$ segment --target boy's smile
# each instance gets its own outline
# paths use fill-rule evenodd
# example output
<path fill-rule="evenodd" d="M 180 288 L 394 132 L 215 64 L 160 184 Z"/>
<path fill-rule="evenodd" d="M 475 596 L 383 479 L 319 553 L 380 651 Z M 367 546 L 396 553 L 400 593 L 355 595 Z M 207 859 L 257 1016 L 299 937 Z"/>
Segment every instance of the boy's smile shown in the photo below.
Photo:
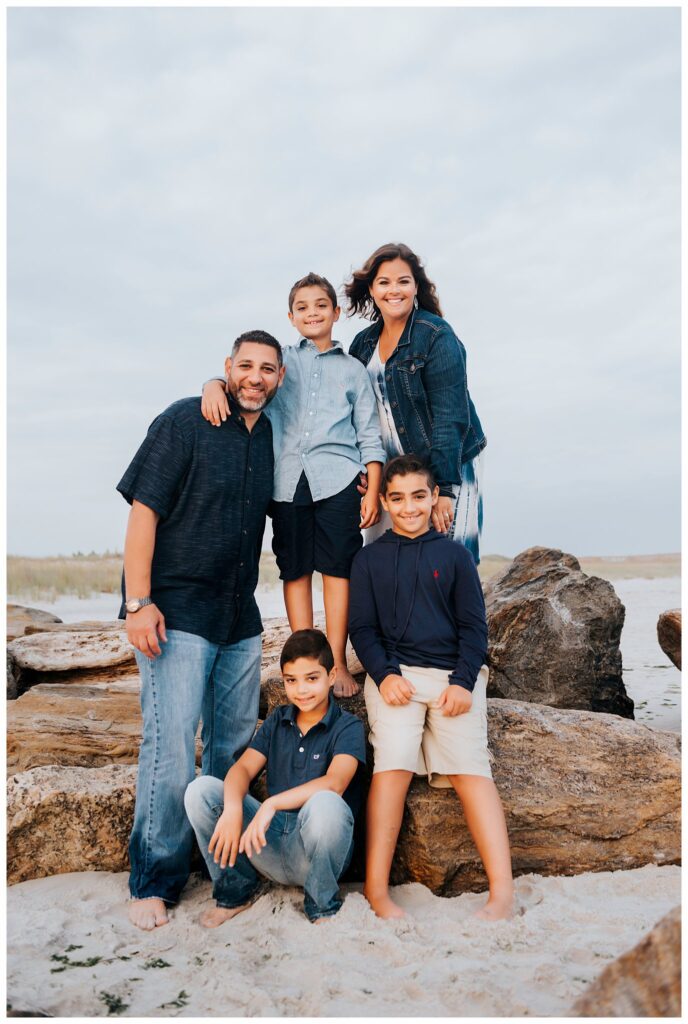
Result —
<path fill-rule="evenodd" d="M 327 710 L 329 702 L 329 691 L 334 682 L 335 670 L 329 671 L 314 657 L 301 657 L 284 664 L 282 672 L 286 695 L 289 701 L 297 707 L 307 723 L 315 723 L 323 717 Z"/>
<path fill-rule="evenodd" d="M 428 531 L 432 510 L 437 502 L 439 493 L 438 486 L 431 492 L 426 476 L 422 473 L 411 473 L 404 475 L 395 475 L 388 481 L 386 493 L 381 499 L 383 507 L 390 515 L 394 532 L 407 537 L 413 538 Z"/>
<path fill-rule="evenodd" d="M 330 342 L 334 323 L 339 319 L 340 311 L 339 306 L 334 307 L 325 289 L 316 285 L 300 287 L 295 293 L 291 309 L 288 315 L 292 323 L 302 336 L 317 343 Z"/>

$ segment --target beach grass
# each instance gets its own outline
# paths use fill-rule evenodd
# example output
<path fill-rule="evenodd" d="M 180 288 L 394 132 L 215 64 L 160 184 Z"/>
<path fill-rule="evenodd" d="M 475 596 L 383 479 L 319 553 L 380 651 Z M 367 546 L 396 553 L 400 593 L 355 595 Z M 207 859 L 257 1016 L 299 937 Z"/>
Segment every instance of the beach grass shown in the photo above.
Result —
<path fill-rule="evenodd" d="M 122 569 L 122 554 L 114 551 L 101 554 L 79 552 L 71 556 L 34 558 L 9 555 L 7 561 L 7 586 L 9 594 L 26 600 L 54 602 L 58 597 L 68 595 L 86 599 L 100 593 L 119 593 Z M 680 554 L 617 556 L 579 558 L 583 571 L 610 580 L 637 578 L 660 578 L 681 576 Z M 273 552 L 265 551 L 261 555 L 259 585 L 260 590 L 269 590 L 279 585 L 279 574 Z M 510 559 L 500 555 L 485 555 L 481 561 L 479 572 L 482 581 L 488 579 L 507 565 Z M 314 583 L 317 588 L 321 587 L 320 577 L 316 574 Z"/>

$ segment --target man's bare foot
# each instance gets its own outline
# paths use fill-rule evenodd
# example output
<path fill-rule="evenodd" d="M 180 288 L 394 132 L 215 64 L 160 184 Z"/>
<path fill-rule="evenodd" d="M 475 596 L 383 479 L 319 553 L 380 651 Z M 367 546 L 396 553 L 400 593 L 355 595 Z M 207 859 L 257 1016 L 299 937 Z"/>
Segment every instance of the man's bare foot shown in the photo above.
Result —
<path fill-rule="evenodd" d="M 351 697 L 358 693 L 360 688 L 346 666 L 338 665 L 336 668 L 336 675 L 334 685 L 334 695 L 338 697 Z"/>
<path fill-rule="evenodd" d="M 159 898 L 146 898 L 130 902 L 128 914 L 130 920 L 134 925 L 143 930 L 153 930 L 168 923 L 169 919 L 164 901 Z"/>
<path fill-rule="evenodd" d="M 364 889 L 364 894 L 375 914 L 379 917 L 385 919 L 400 919 L 406 916 L 404 912 L 391 898 L 387 892 L 377 895 L 372 894 Z"/>
<path fill-rule="evenodd" d="M 216 928 L 248 908 L 249 904 L 233 908 L 214 907 L 204 912 L 199 919 L 200 924 L 207 928 Z"/>
<path fill-rule="evenodd" d="M 479 919 L 493 921 L 511 919 L 514 913 L 514 893 L 513 888 L 502 893 L 490 894 L 487 903 L 478 911 L 473 916 Z"/>

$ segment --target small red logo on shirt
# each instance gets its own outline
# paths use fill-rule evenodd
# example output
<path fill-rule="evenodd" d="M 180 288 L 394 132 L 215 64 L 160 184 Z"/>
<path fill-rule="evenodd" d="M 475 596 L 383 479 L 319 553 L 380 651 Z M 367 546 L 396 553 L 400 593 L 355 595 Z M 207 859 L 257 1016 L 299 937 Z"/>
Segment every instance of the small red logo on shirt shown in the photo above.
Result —
<path fill-rule="evenodd" d="M 434 578 L 439 578 L 439 570 L 437 569 L 435 569 L 433 573 Z"/>

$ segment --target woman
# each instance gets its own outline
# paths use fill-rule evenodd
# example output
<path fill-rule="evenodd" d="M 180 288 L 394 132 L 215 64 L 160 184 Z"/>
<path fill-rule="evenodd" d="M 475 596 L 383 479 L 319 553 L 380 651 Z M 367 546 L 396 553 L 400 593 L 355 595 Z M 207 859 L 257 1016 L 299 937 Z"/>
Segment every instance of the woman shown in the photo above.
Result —
<path fill-rule="evenodd" d="M 440 497 L 432 518 L 436 529 L 465 544 L 479 563 L 479 540 L 482 524 L 480 453 L 487 443 L 467 387 L 465 349 L 442 314 L 434 284 L 428 278 L 418 256 L 405 244 L 391 243 L 378 248 L 345 286 L 350 316 L 357 314 L 373 321 L 370 326 L 356 335 L 348 351 L 367 367 L 376 396 L 384 446 L 388 459 L 401 454 L 414 454 L 426 458 L 440 487 Z M 366 533 L 366 543 L 377 538 L 389 525 L 385 518 Z"/>

